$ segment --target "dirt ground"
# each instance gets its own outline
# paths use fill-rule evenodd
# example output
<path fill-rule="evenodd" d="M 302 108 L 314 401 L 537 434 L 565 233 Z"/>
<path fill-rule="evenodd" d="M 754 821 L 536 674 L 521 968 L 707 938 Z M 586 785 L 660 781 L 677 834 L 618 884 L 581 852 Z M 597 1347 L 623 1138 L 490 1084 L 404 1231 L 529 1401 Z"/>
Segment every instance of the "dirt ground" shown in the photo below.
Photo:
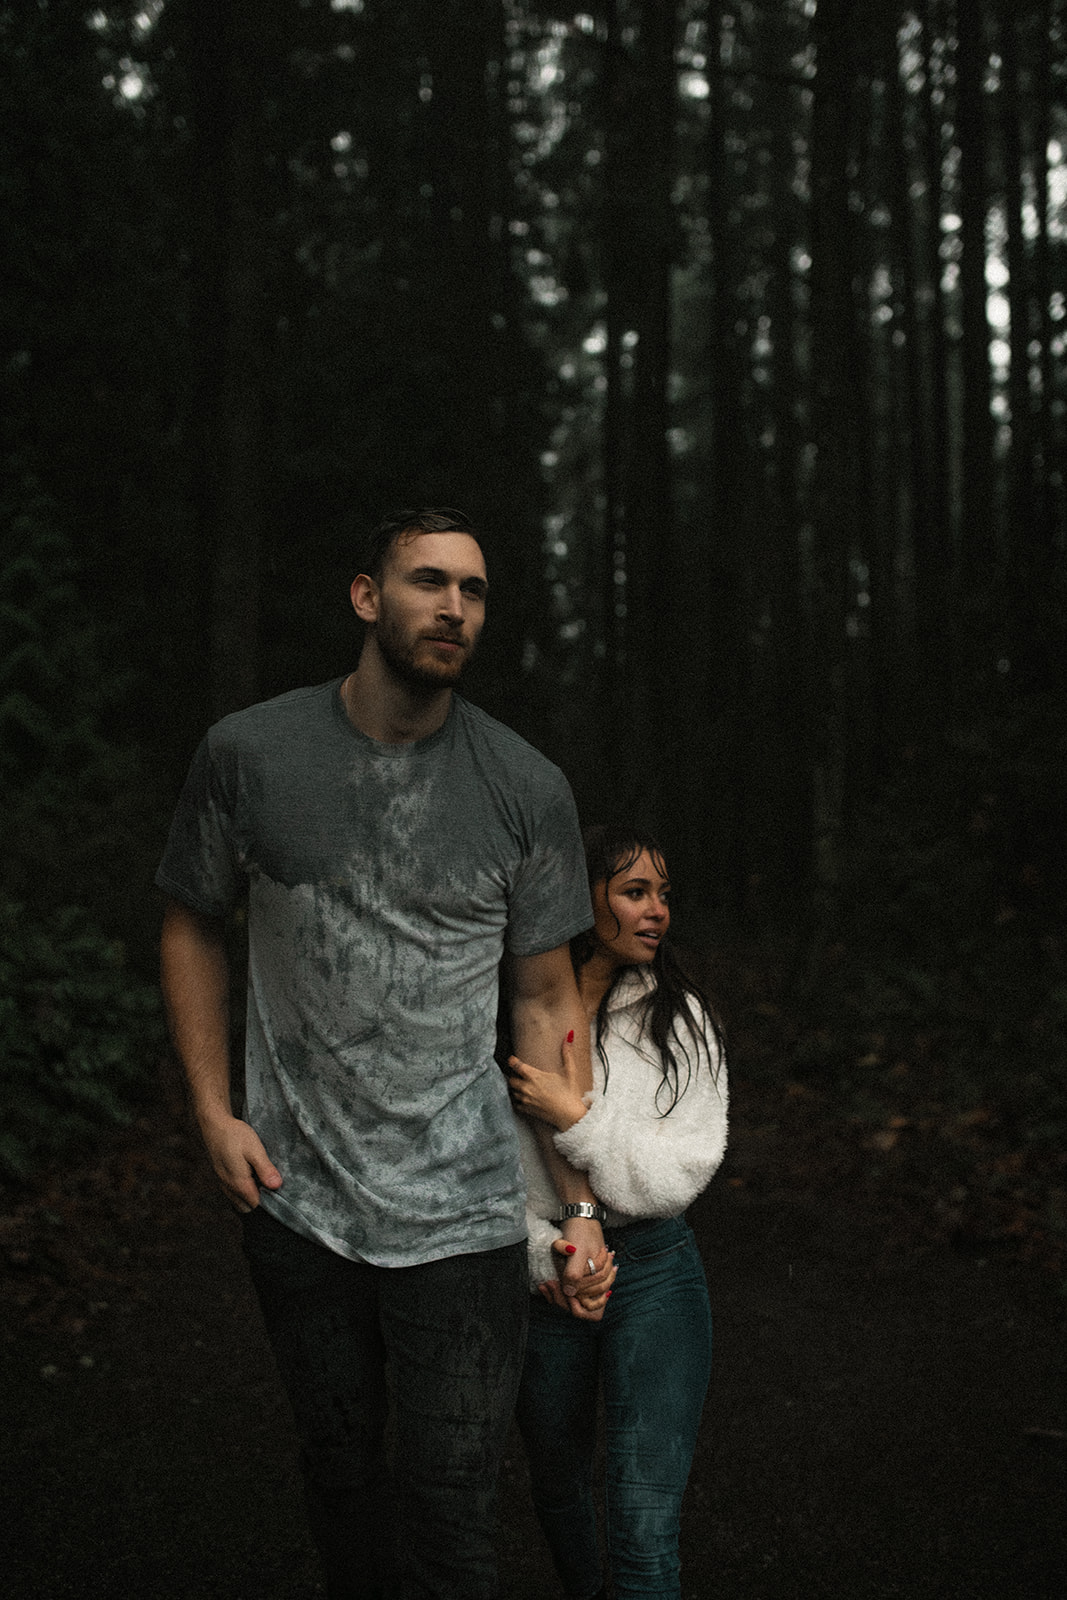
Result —
<path fill-rule="evenodd" d="M 735 1077 L 732 1146 L 724 1168 L 691 1215 L 708 1268 L 715 1319 L 716 1367 L 687 1503 L 683 1542 L 685 1597 L 875 1600 L 1061 1600 L 1067 1593 L 1067 1410 L 1064 1389 L 1065 1303 L 1054 1277 L 1003 1244 L 959 1243 L 912 1195 L 873 1180 L 862 1158 L 809 1107 L 779 1105 L 772 1091 Z M 308 1600 L 322 1593 L 302 1520 L 290 1421 L 246 1285 L 234 1218 L 217 1197 L 198 1147 L 172 1103 L 107 1141 L 89 1160 L 47 1173 L 31 1190 L 0 1196 L 0 1591 L 7 1600 Z M 503 1482 L 502 1562 L 507 1600 L 550 1600 L 559 1593 L 528 1506 L 521 1452 L 514 1438 Z"/>

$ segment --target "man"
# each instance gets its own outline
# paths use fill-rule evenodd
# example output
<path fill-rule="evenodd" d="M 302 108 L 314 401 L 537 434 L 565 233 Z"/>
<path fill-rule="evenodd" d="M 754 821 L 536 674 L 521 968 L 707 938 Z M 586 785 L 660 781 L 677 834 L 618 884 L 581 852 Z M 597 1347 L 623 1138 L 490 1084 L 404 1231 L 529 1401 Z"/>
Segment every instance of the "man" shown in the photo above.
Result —
<path fill-rule="evenodd" d="M 243 1217 L 245 1253 L 298 1426 L 309 1515 L 333 1600 L 495 1597 L 495 1482 L 520 1368 L 527 1302 L 523 1190 L 505 1080 L 493 1061 L 499 960 L 509 956 L 514 1046 L 523 1059 L 559 1070 L 562 1040 L 588 1038 L 566 942 L 592 921 L 572 796 L 561 773 L 521 739 L 452 692 L 483 628 L 487 589 L 484 556 L 471 524 L 458 512 L 423 508 L 383 522 L 350 599 L 366 630 L 358 667 L 341 682 L 293 692 L 226 718 L 211 730 L 193 760 L 156 881 L 169 897 L 162 937 L 163 990 L 202 1134 L 223 1190 Z M 248 893 L 249 966 L 245 1108 L 240 1118 L 231 1110 L 223 918 Z M 595 1215 L 566 1220 L 565 1293 L 607 1284 L 610 1268 Z M 561 1199 L 594 1208 L 587 1184 L 556 1162 Z M 385 1457 L 388 1407 L 396 1414 L 391 1475 Z"/>

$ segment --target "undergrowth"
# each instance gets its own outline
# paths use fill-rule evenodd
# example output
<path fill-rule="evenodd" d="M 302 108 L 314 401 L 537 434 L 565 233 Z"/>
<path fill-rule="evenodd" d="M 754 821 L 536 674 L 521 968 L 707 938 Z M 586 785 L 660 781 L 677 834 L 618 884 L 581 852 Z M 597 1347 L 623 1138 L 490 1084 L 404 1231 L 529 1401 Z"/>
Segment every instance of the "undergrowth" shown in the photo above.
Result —
<path fill-rule="evenodd" d="M 91 1139 L 103 1126 L 127 1123 L 133 1107 L 155 1081 L 155 1064 L 163 1042 L 157 991 L 131 977 L 121 943 L 103 938 L 78 907 L 61 908 L 42 918 L 27 915 L 26 908 L 0 896 L 0 1173 L 9 1178 L 25 1178 L 39 1165 Z"/>
<path fill-rule="evenodd" d="M 153 1081 L 163 1034 L 157 992 L 137 975 L 120 936 L 131 923 L 131 907 L 145 902 L 142 759 L 135 749 L 108 737 L 109 716 L 124 692 L 124 681 L 106 668 L 96 630 L 80 593 L 78 570 L 55 507 L 31 482 L 14 478 L 0 493 L 0 806 L 4 819 L 4 851 L 0 867 L 0 1174 L 21 1178 L 107 1125 L 125 1120 L 145 1081 Z"/>
<path fill-rule="evenodd" d="M 772 956 L 754 980 L 743 1015 L 748 1069 L 852 1125 L 858 1160 L 874 1176 L 927 1189 L 947 1231 L 978 1240 L 1005 1239 L 1067 1271 L 1067 884 L 1065 880 L 1067 718 L 1062 707 L 1043 701 L 1022 705 L 932 746 L 903 753 L 894 782 L 863 819 L 836 920 L 827 935 L 790 962 Z"/>

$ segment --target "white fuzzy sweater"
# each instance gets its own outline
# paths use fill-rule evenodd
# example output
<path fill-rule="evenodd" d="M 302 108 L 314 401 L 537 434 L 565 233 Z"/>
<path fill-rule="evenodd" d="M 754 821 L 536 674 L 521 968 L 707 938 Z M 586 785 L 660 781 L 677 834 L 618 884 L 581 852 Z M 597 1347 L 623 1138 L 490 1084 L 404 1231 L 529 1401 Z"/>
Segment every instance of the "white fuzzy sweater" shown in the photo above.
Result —
<path fill-rule="evenodd" d="M 609 1064 L 606 1085 L 604 1064 L 596 1047 L 596 1023 L 590 1024 L 594 1089 L 584 1097 L 589 1111 L 569 1129 L 553 1136 L 558 1151 L 573 1167 L 586 1172 L 593 1191 L 608 1211 L 609 1228 L 641 1219 L 672 1216 L 682 1212 L 707 1185 L 723 1158 L 727 1134 L 727 1080 L 725 1064 L 716 1053 L 711 1061 L 701 1044 L 698 1054 L 685 1026 L 679 1030 L 693 1067 L 688 1087 L 668 1115 L 662 1116 L 654 1098 L 662 1077 L 660 1058 L 650 1042 L 642 1043 L 639 1031 L 641 1002 L 655 981 L 646 969 L 632 969 L 620 982 L 610 1002 L 604 1044 Z M 520 1149 L 527 1185 L 528 1252 L 531 1288 L 555 1275 L 551 1246 L 561 1231 L 552 1221 L 561 1206 L 529 1121 L 518 1115 Z M 659 1105 L 669 1104 L 669 1093 L 665 1090 Z"/>

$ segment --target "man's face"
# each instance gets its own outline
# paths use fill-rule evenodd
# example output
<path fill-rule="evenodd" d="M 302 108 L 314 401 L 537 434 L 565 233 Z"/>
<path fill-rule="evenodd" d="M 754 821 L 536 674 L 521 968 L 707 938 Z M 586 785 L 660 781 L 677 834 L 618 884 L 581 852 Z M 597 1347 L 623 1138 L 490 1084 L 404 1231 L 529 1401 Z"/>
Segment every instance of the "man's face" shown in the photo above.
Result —
<path fill-rule="evenodd" d="M 394 545 L 377 586 L 375 632 L 378 651 L 391 671 L 409 686 L 421 690 L 441 689 L 456 682 L 474 651 L 484 622 L 487 587 L 484 559 L 478 543 L 468 534 L 457 532 L 402 534 Z"/>

